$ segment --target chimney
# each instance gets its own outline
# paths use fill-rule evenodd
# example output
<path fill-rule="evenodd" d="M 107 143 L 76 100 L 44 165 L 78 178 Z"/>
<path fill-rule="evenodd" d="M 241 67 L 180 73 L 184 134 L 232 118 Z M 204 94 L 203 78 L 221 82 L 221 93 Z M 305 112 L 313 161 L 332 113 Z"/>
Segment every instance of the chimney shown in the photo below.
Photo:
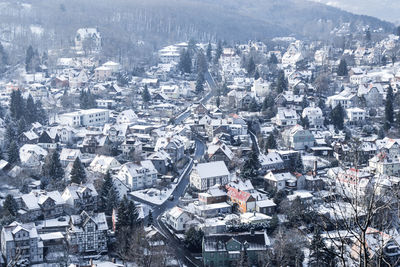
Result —
<path fill-rule="evenodd" d="M 313 172 L 313 176 L 316 177 L 317 175 L 317 160 L 314 161 Z"/>

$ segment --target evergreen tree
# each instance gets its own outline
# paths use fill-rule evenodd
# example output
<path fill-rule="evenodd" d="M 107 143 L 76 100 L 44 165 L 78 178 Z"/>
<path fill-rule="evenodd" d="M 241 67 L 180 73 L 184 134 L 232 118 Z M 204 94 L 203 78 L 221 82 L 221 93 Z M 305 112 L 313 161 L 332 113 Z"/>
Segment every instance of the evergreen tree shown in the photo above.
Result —
<path fill-rule="evenodd" d="M 142 93 L 142 98 L 143 102 L 147 103 L 150 102 L 151 98 L 151 96 L 148 89 L 147 85 L 145 85 L 143 90 Z"/>
<path fill-rule="evenodd" d="M 18 205 L 16 201 L 12 195 L 8 194 L 5 199 L 5 200 L 3 204 L 3 209 L 11 215 L 14 216 L 18 215 L 17 214 L 18 209 Z"/>
<path fill-rule="evenodd" d="M 400 27 L 399 25 L 396 29 L 396 35 L 399 36 L 400 36 Z"/>
<path fill-rule="evenodd" d="M 265 148 L 265 153 L 268 153 L 268 150 L 271 149 L 276 149 L 277 147 L 277 143 L 273 134 L 271 133 L 268 137 L 266 141 Z"/>
<path fill-rule="evenodd" d="M 114 185 L 113 185 L 108 192 L 107 197 L 106 195 L 106 200 L 105 213 L 108 215 L 112 215 L 113 210 L 118 208 L 119 204 L 119 195 Z"/>
<path fill-rule="evenodd" d="M 256 70 L 254 75 L 254 79 L 257 80 L 260 78 L 260 74 L 259 74 L 258 70 Z"/>
<path fill-rule="evenodd" d="M 272 94 L 267 94 L 269 95 L 266 95 L 263 101 L 262 108 L 263 111 L 265 111 L 274 107 L 275 104 L 274 99 L 271 95 Z"/>
<path fill-rule="evenodd" d="M 33 67 L 32 65 L 35 54 L 32 46 L 30 45 L 27 50 L 26 53 L 25 64 L 25 68 L 27 72 L 28 72 L 32 71 Z"/>
<path fill-rule="evenodd" d="M 37 112 L 35 118 L 36 116 L 36 121 L 44 125 L 47 124 L 48 120 L 47 114 L 45 110 L 43 109 L 42 102 L 39 100 L 38 99 L 35 103 L 36 111 Z"/>
<path fill-rule="evenodd" d="M 79 158 L 80 157 L 76 157 L 75 162 L 74 160 L 73 166 L 71 172 L 71 182 L 74 183 L 78 184 L 85 183 L 86 181 L 86 173 L 84 168 Z"/>
<path fill-rule="evenodd" d="M 371 33 L 369 29 L 368 28 L 365 34 L 365 37 L 367 42 L 371 42 Z"/>
<path fill-rule="evenodd" d="M 342 130 L 344 126 L 344 111 L 340 103 L 331 111 L 331 116 L 332 124 L 340 130 Z"/>
<path fill-rule="evenodd" d="M 19 120 L 25 113 L 25 109 L 24 100 L 22 97 L 20 90 L 19 89 L 17 90 L 13 90 L 11 94 L 10 105 L 9 107 L 11 116 L 14 119 Z"/>
<path fill-rule="evenodd" d="M 256 65 L 255 64 L 253 56 L 252 58 L 251 56 L 247 64 L 246 69 L 248 76 L 252 76 L 254 73 L 256 69 Z"/>
<path fill-rule="evenodd" d="M 268 230 L 268 234 L 270 234 L 270 235 L 278 228 L 279 224 L 279 220 L 276 214 L 275 213 L 272 217 L 272 218 L 269 224 Z"/>
<path fill-rule="evenodd" d="M 8 63 L 8 56 L 5 50 L 4 49 L 3 45 L 2 45 L 0 41 L 0 73 L 6 72 L 4 71 L 6 70 Z"/>
<path fill-rule="evenodd" d="M 253 97 L 249 105 L 249 111 L 254 112 L 260 111 L 259 110 L 259 106 L 255 98 Z"/>
<path fill-rule="evenodd" d="M 101 199 L 100 205 L 101 203 L 102 210 L 106 210 L 105 209 L 107 203 L 107 199 L 109 192 L 113 186 L 113 183 L 111 175 L 109 171 L 108 170 L 103 180 L 103 183 L 100 190 L 100 201 Z"/>
<path fill-rule="evenodd" d="M 248 256 L 247 249 L 248 248 L 244 247 L 241 253 L 240 261 L 238 263 L 238 267 L 250 267 Z"/>
<path fill-rule="evenodd" d="M 18 147 L 15 141 L 12 141 L 9 146 L 7 154 L 8 154 L 8 162 L 11 164 L 15 164 L 19 162 L 20 160 L 19 156 L 19 152 Z"/>
<path fill-rule="evenodd" d="M 192 63 L 191 56 L 189 50 L 182 50 L 182 51 L 180 55 L 179 69 L 184 73 L 191 73 Z"/>
<path fill-rule="evenodd" d="M 196 63 L 197 72 L 203 74 L 207 71 L 207 61 L 205 55 L 204 55 L 202 50 L 200 50 L 197 55 L 196 61 L 197 65 Z"/>
<path fill-rule="evenodd" d="M 385 120 L 390 124 L 394 122 L 393 102 L 393 90 L 391 86 L 389 85 L 386 98 L 385 107 Z"/>
<path fill-rule="evenodd" d="M 220 105 L 220 96 L 218 96 L 216 100 L 216 105 L 219 109 Z"/>
<path fill-rule="evenodd" d="M 188 231 L 185 233 L 184 242 L 185 245 L 190 251 L 195 252 L 201 252 L 202 241 L 204 234 L 204 233 L 201 229 L 199 230 L 194 229 L 196 228 L 190 227 Z"/>
<path fill-rule="evenodd" d="M 223 52 L 222 42 L 220 41 L 218 41 L 217 48 L 214 59 L 214 63 L 217 64 Z"/>
<path fill-rule="evenodd" d="M 258 174 L 259 165 L 259 161 L 257 152 L 253 149 L 249 157 L 245 162 L 240 172 L 240 174 L 243 179 L 252 179 L 257 178 Z"/>
<path fill-rule="evenodd" d="M 11 142 L 15 140 L 17 138 L 16 133 L 11 123 L 10 123 L 6 125 L 6 144 L 11 144 Z"/>
<path fill-rule="evenodd" d="M 50 156 L 49 154 L 49 158 L 44 166 L 44 173 L 50 178 L 54 181 L 59 181 L 63 179 L 64 177 L 64 171 L 60 161 L 60 156 L 56 149 Z"/>
<path fill-rule="evenodd" d="M 325 244 L 323 240 L 322 241 L 321 233 L 319 227 L 316 227 L 313 236 L 310 246 L 310 259 L 309 261 L 310 267 L 313 267 L 326 266 L 324 262 L 325 253 L 324 248 L 325 248 Z"/>
<path fill-rule="evenodd" d="M 30 93 L 26 101 L 26 109 L 25 118 L 26 122 L 30 124 L 37 121 L 37 107 L 32 96 L 31 97 Z"/>
<path fill-rule="evenodd" d="M 19 136 L 26 131 L 27 126 L 24 117 L 22 117 L 19 121 L 18 119 L 17 130 L 17 136 Z"/>
<path fill-rule="evenodd" d="M 276 53 L 271 53 L 271 55 L 268 62 L 271 64 L 278 64 L 278 60 L 275 54 Z"/>
<path fill-rule="evenodd" d="M 287 90 L 288 86 L 288 82 L 286 78 L 283 70 L 280 70 L 278 74 L 277 83 L 276 81 L 277 88 L 277 92 L 280 93 L 281 93 Z"/>
<path fill-rule="evenodd" d="M 153 217 L 152 212 L 153 211 L 149 210 L 148 219 L 148 226 L 151 226 L 153 223 Z"/>
<path fill-rule="evenodd" d="M 212 59 L 212 47 L 210 41 L 209 44 L 208 44 L 206 53 L 207 59 L 210 63 Z"/>
<path fill-rule="evenodd" d="M 197 78 L 195 90 L 196 94 L 200 94 L 204 92 L 204 75 L 200 73 L 199 73 Z"/>
<path fill-rule="evenodd" d="M 345 59 L 341 59 L 339 65 L 338 70 L 337 72 L 338 76 L 347 76 L 348 74 L 347 63 Z"/>

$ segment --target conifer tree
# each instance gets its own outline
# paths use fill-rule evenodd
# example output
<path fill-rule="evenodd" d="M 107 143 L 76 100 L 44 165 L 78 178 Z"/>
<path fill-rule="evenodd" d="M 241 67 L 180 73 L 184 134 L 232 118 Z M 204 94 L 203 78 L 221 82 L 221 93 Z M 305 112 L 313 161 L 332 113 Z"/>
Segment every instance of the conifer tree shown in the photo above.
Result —
<path fill-rule="evenodd" d="M 249 261 L 248 256 L 247 249 L 248 248 L 244 247 L 242 253 L 241 251 L 241 256 L 240 260 L 238 264 L 238 267 L 249 267 L 250 265 L 249 266 Z"/>
<path fill-rule="evenodd" d="M 277 143 L 273 134 L 271 133 L 268 137 L 266 141 L 265 148 L 265 153 L 268 153 L 268 150 L 271 149 L 276 149 L 277 147 Z"/>
<path fill-rule="evenodd" d="M 4 203 L 3 204 L 3 209 L 7 211 L 10 215 L 15 216 L 17 215 L 18 207 L 18 205 L 16 201 L 12 195 L 8 194 L 5 199 Z"/>
<path fill-rule="evenodd" d="M 285 74 L 283 70 L 280 70 L 278 74 L 277 83 L 276 81 L 277 91 L 279 93 L 281 93 L 287 90 L 288 86 L 288 82 L 285 76 Z"/>
<path fill-rule="evenodd" d="M 118 208 L 120 203 L 119 200 L 119 195 L 117 190 L 116 190 L 114 185 L 113 185 L 108 192 L 107 196 L 106 197 L 106 201 L 105 212 L 107 215 L 111 215 L 113 211 L 113 210 Z"/>
<path fill-rule="evenodd" d="M 148 226 L 151 226 L 153 223 L 153 217 L 152 212 L 153 211 L 149 210 L 148 219 Z"/>
<path fill-rule="evenodd" d="M 151 96 L 148 89 L 147 85 L 145 85 L 143 90 L 142 93 L 142 98 L 143 102 L 147 103 L 151 100 Z"/>
<path fill-rule="evenodd" d="M 191 73 L 192 63 L 192 61 L 190 53 L 188 49 L 184 50 L 183 50 L 180 55 L 179 69 L 184 73 Z"/>
<path fill-rule="evenodd" d="M 309 264 L 310 262 L 310 267 L 316 267 L 323 266 L 324 264 L 323 260 L 325 255 L 324 254 L 324 250 L 325 244 L 322 239 L 321 234 L 319 227 L 316 227 L 313 236 L 310 246 L 310 259 Z"/>
<path fill-rule="evenodd" d="M 12 141 L 9 146 L 8 151 L 8 162 L 11 164 L 15 164 L 19 162 L 20 160 L 18 147 L 15 141 Z"/>
<path fill-rule="evenodd" d="M 246 69 L 248 76 L 252 76 L 254 73 L 256 69 L 256 64 L 255 66 L 254 58 L 251 56 L 247 64 Z"/>
<path fill-rule="evenodd" d="M 79 158 L 80 157 L 77 157 L 74 162 L 73 165 L 71 172 L 71 182 L 74 183 L 78 184 L 85 183 L 86 181 L 86 173 L 84 168 Z"/>
<path fill-rule="evenodd" d="M 345 59 L 341 59 L 339 65 L 338 70 L 337 72 L 338 76 L 346 76 L 348 75 L 347 64 L 346 60 Z"/>
<path fill-rule="evenodd" d="M 342 130 L 344 126 L 344 111 L 340 103 L 331 111 L 331 118 L 332 124 L 340 130 Z"/>
<path fill-rule="evenodd" d="M 113 183 L 111 175 L 109 171 L 108 170 L 103 180 L 103 183 L 101 187 L 100 193 L 100 197 L 102 210 L 106 210 L 105 209 L 107 202 L 107 197 L 109 193 L 109 192 L 113 186 Z"/>
<path fill-rule="evenodd" d="M 49 154 L 49 159 L 45 165 L 43 166 L 44 168 L 44 173 L 50 178 L 54 181 L 59 181 L 63 179 L 64 177 L 64 171 L 60 161 L 60 156 L 56 149 L 50 156 Z"/>
<path fill-rule="evenodd" d="M 209 44 L 208 44 L 206 53 L 207 59 L 210 63 L 212 59 L 212 47 L 210 41 Z"/>
<path fill-rule="evenodd" d="M 24 101 L 21 94 L 20 90 L 19 89 L 17 90 L 13 90 L 11 94 L 10 105 L 9 107 L 11 115 L 12 118 L 18 120 L 25 114 L 25 108 Z"/>
<path fill-rule="evenodd" d="M 26 101 L 26 109 L 25 118 L 26 122 L 30 124 L 37 121 L 37 107 L 32 96 L 31 97 L 30 93 Z"/>
<path fill-rule="evenodd" d="M 386 122 L 390 124 L 393 123 L 394 119 L 393 104 L 393 90 L 391 86 L 389 85 L 386 98 L 385 107 L 385 118 Z"/>
<path fill-rule="evenodd" d="M 218 41 L 217 48 L 214 59 L 214 64 L 218 64 L 218 62 L 223 52 L 222 42 L 220 41 Z"/>
<path fill-rule="evenodd" d="M 200 73 L 199 73 L 197 78 L 195 90 L 197 94 L 200 94 L 204 92 L 204 75 Z"/>

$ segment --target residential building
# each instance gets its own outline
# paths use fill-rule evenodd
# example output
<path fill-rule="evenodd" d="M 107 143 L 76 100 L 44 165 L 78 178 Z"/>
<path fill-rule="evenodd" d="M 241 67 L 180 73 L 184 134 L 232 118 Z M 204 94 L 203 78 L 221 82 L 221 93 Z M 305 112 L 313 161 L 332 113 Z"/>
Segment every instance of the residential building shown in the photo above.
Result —
<path fill-rule="evenodd" d="M 190 184 L 199 190 L 203 191 L 217 184 L 224 185 L 229 182 L 229 172 L 224 162 L 222 161 L 215 161 L 217 162 L 202 163 L 198 164 L 194 167 L 190 176 Z"/>
<path fill-rule="evenodd" d="M 109 118 L 109 110 L 105 109 L 88 109 L 86 110 L 81 110 L 73 112 L 61 114 L 60 117 L 60 122 L 63 124 L 70 126 L 77 127 L 81 126 L 85 127 L 90 126 L 103 125 L 108 122 Z"/>
<path fill-rule="evenodd" d="M 315 140 L 314 136 L 309 130 L 305 130 L 301 125 L 297 125 L 288 129 L 282 133 L 284 142 L 285 142 L 286 146 L 292 149 L 299 150 L 301 150 L 309 148 L 314 146 Z"/>
<path fill-rule="evenodd" d="M 266 232 L 252 232 L 250 233 L 247 232 L 243 233 L 233 233 L 213 234 L 205 235 L 203 239 L 202 248 L 203 263 L 205 267 L 219 266 L 221 267 L 238 266 L 240 261 L 242 252 L 246 249 L 249 265 L 254 266 L 258 265 L 264 258 L 267 250 L 271 244 L 267 235 Z"/>
<path fill-rule="evenodd" d="M 233 205 L 233 210 L 241 213 L 252 212 L 256 210 L 256 199 L 250 193 L 227 185 L 226 187 L 227 191 L 228 191 L 227 194 L 229 201 L 227 201 Z"/>
<path fill-rule="evenodd" d="M 71 253 L 103 253 L 107 252 L 107 235 L 108 227 L 106 217 L 104 213 L 99 213 L 91 215 L 84 211 L 79 215 L 72 215 L 70 219 L 69 227 L 66 234 L 67 240 Z"/>
<path fill-rule="evenodd" d="M 183 232 L 187 230 L 186 223 L 190 220 L 190 216 L 181 208 L 177 207 L 173 207 L 166 215 L 166 222 L 177 232 Z"/>
<path fill-rule="evenodd" d="M 157 180 L 157 171 L 153 164 L 150 160 L 145 160 L 138 163 L 129 162 L 123 165 L 120 169 L 117 175 L 118 179 L 125 183 L 132 190 L 137 190 L 150 187 L 156 184 Z"/>
<path fill-rule="evenodd" d="M 34 223 L 30 223 L 22 224 L 18 222 L 14 222 L 6 226 L 4 226 L 1 231 L 1 251 L 4 258 L 7 263 L 10 263 L 17 259 L 27 259 L 30 265 L 31 264 L 39 263 L 43 262 L 43 243 L 40 239 L 36 228 Z"/>
<path fill-rule="evenodd" d="M 96 211 L 98 206 L 98 194 L 96 190 L 93 185 L 94 184 L 89 183 L 85 185 L 83 184 L 80 185 L 72 183 L 65 188 L 63 192 L 62 197 L 65 202 L 66 209 L 67 213 L 71 214 L 75 214 L 80 212 L 84 210 L 87 211 Z"/>

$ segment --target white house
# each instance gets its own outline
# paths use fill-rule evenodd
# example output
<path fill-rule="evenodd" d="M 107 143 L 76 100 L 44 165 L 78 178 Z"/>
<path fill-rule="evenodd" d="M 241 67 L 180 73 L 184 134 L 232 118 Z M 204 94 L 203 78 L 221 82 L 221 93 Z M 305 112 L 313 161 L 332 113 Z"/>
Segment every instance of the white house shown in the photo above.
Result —
<path fill-rule="evenodd" d="M 111 77 L 112 73 L 112 69 L 108 67 L 102 66 L 101 66 L 95 69 L 95 71 L 94 76 L 95 74 L 95 79 L 98 81 L 104 81 Z"/>
<path fill-rule="evenodd" d="M 61 114 L 60 117 L 60 123 L 64 124 L 65 125 L 76 127 L 83 126 L 85 127 L 90 126 L 103 125 L 108 122 L 109 118 L 109 110 L 105 109 L 89 109 L 87 110 L 81 110 L 73 112 Z"/>
<path fill-rule="evenodd" d="M 97 155 L 93 160 L 91 163 L 89 167 L 93 172 L 97 172 L 105 174 L 109 171 L 118 169 L 121 165 L 115 158 L 111 156 L 101 155 Z"/>
<path fill-rule="evenodd" d="M 356 124 L 362 122 L 364 122 L 366 118 L 366 112 L 364 109 L 358 108 L 348 108 L 350 109 L 346 109 L 346 111 L 348 122 L 350 122 L 350 124 Z"/>
<path fill-rule="evenodd" d="M 299 117 L 295 110 L 291 109 L 283 108 L 279 107 L 278 110 L 276 117 L 274 118 L 276 125 L 281 126 L 293 126 L 297 124 L 298 122 Z"/>
<path fill-rule="evenodd" d="M 187 230 L 186 227 L 186 222 L 190 221 L 190 216 L 181 208 L 176 206 L 169 211 L 166 216 L 166 220 L 169 225 L 177 232 L 183 232 Z"/>
<path fill-rule="evenodd" d="M 308 119 L 310 129 L 319 129 L 323 127 L 324 118 L 323 115 L 322 110 L 318 107 L 317 107 L 312 106 L 304 108 L 304 109 L 302 113 L 302 117 Z"/>
<path fill-rule="evenodd" d="M 117 124 L 121 124 L 128 123 L 126 124 L 136 123 L 138 119 L 138 117 L 135 112 L 131 109 L 129 109 L 121 112 L 118 116 L 116 120 Z"/>
<path fill-rule="evenodd" d="M 259 80 L 255 80 L 251 89 L 251 91 L 255 93 L 256 96 L 261 97 L 265 97 L 268 93 L 270 90 L 271 83 L 269 82 L 264 81 L 262 78 L 257 79 Z"/>
<path fill-rule="evenodd" d="M 145 188 L 153 186 L 157 180 L 157 171 L 153 164 L 150 160 L 141 161 L 139 164 L 129 162 L 123 165 L 122 166 L 117 175 L 118 179 L 122 181 L 129 186 L 131 190 L 136 190 Z"/>
<path fill-rule="evenodd" d="M 193 169 L 190 176 L 190 184 L 196 188 L 200 190 L 206 190 L 212 186 L 216 184 L 224 185 L 228 183 L 230 174 L 223 160 L 213 162 L 197 164 Z"/>

